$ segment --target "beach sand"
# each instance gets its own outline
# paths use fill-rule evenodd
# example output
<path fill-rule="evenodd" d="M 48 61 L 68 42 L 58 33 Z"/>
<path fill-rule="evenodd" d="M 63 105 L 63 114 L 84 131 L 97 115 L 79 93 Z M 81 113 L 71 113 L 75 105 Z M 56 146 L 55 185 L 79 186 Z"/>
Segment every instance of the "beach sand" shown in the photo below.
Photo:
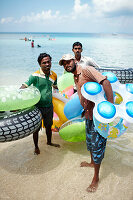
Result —
<path fill-rule="evenodd" d="M 90 162 L 90 155 L 86 148 L 85 142 L 79 143 L 70 143 L 62 140 L 58 133 L 53 133 L 53 142 L 60 144 L 62 148 L 57 148 L 46 145 L 46 138 L 45 131 L 40 132 L 39 145 L 41 152 L 38 156 L 33 154 L 34 147 L 32 139 L 32 135 L 20 140 L 7 143 L 0 143 L 0 200 L 4 200 L 8 199 L 13 200 L 81 200 L 114 200 L 112 199 L 121 200 L 133 200 L 133 127 L 132 125 L 125 134 L 119 138 L 108 142 L 104 159 L 101 166 L 100 175 L 100 181 L 98 189 L 95 193 L 89 193 L 85 190 L 91 182 L 93 174 L 93 168 L 81 168 L 79 163 L 85 160 Z"/>

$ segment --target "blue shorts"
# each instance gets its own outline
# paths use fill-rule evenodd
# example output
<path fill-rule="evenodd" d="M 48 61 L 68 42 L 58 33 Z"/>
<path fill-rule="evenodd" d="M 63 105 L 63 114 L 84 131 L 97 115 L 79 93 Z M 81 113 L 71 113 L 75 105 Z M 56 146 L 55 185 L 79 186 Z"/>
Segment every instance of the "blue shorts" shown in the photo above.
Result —
<path fill-rule="evenodd" d="M 92 156 L 94 163 L 99 164 L 100 164 L 102 160 L 104 157 L 105 150 L 106 146 L 106 143 L 107 139 L 106 139 L 99 134 L 97 130 L 96 130 L 94 125 L 93 120 L 86 119 L 86 138 L 87 150 L 91 152 L 92 154 Z"/>

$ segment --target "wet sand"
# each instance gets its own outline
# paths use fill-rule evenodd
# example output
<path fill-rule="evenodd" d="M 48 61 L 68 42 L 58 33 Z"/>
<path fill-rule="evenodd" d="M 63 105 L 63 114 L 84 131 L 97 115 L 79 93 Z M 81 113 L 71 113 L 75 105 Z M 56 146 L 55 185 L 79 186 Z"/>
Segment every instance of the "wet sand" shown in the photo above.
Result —
<path fill-rule="evenodd" d="M 128 130 L 128 132 L 116 140 L 108 141 L 105 156 L 101 166 L 100 177 L 100 181 L 98 189 L 95 193 L 88 193 L 85 189 L 90 185 L 93 174 L 93 168 L 80 168 L 80 162 L 85 160 L 90 162 L 90 156 L 86 149 L 86 145 L 85 142 L 81 143 L 69 143 L 62 140 L 58 133 L 53 133 L 53 142 L 61 144 L 61 148 L 57 148 L 46 145 L 46 140 L 45 131 L 40 132 L 39 145 L 41 152 L 41 154 L 37 156 L 33 154 L 34 147 L 32 139 L 32 135 L 26 138 L 17 141 L 6 143 L 0 143 L 0 200 L 4 200 L 8 199 L 13 200 L 68 200 L 110 200 L 114 199 L 119 200 L 133 200 L 133 129 L 132 125 Z"/>

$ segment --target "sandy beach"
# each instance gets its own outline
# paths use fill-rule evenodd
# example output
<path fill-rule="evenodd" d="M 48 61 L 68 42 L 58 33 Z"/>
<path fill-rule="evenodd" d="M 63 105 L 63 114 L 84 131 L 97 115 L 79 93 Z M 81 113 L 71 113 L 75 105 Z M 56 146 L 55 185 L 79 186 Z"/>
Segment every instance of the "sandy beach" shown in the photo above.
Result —
<path fill-rule="evenodd" d="M 70 143 L 62 140 L 58 133 L 53 133 L 53 142 L 61 144 L 61 148 L 57 148 L 46 145 L 46 141 L 45 130 L 40 132 L 39 147 L 40 145 L 41 154 L 37 156 L 33 154 L 34 146 L 32 140 L 32 135 L 26 138 L 20 140 L 7 143 L 1 143 L 0 146 L 0 199 L 3 200 L 7 199 L 14 200 L 37 200 L 35 199 L 44 200 L 87 200 L 85 199 L 94 200 L 110 200 L 114 199 L 119 200 L 133 200 L 133 144 L 132 125 L 128 130 L 128 132 L 116 140 L 108 141 L 105 157 L 101 166 L 100 177 L 100 181 L 98 189 L 95 193 L 88 193 L 86 190 L 90 183 L 93 175 L 93 168 L 80 168 L 80 162 L 85 160 L 89 162 L 90 157 L 87 151 L 85 142 L 79 143 Z"/>

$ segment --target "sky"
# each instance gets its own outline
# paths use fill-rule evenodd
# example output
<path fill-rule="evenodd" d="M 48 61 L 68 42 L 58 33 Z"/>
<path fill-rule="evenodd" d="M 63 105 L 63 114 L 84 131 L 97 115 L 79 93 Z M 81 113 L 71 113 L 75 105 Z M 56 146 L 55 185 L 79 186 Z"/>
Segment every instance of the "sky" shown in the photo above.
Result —
<path fill-rule="evenodd" d="M 0 0 L 0 32 L 74 32 L 97 33 L 133 33 L 133 0 Z"/>

